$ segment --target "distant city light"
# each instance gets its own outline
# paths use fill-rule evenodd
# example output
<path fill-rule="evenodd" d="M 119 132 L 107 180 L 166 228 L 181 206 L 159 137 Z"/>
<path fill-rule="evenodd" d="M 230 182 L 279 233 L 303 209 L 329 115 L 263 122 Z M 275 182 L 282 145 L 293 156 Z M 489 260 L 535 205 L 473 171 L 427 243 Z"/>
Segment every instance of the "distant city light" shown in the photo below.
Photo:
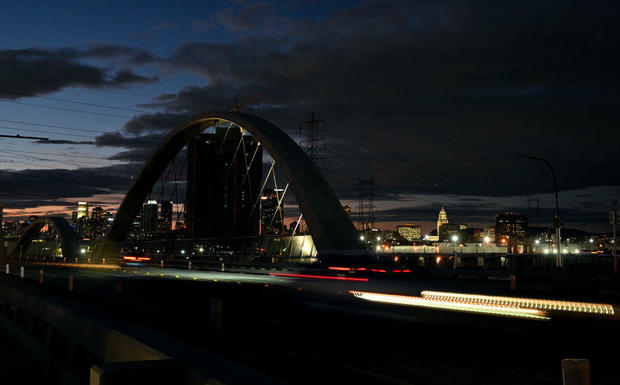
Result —
<path fill-rule="evenodd" d="M 200 247 L 202 248 L 199 248 L 199 252 L 202 252 L 200 253 L 204 252 L 204 248 Z"/>
<path fill-rule="evenodd" d="M 366 240 L 365 239 L 365 238 L 362 234 L 360 237 L 361 242 L 362 241 Z"/>
<path fill-rule="evenodd" d="M 457 242 L 458 240 L 458 236 L 454 235 L 451 237 L 451 238 L 453 242 Z"/>
<path fill-rule="evenodd" d="M 540 244 L 540 240 L 538 239 L 536 239 L 535 242 L 535 244 Z"/>
<path fill-rule="evenodd" d="M 589 240 L 590 243 L 594 243 L 594 241 L 591 237 Z"/>
<path fill-rule="evenodd" d="M 489 236 L 485 236 L 484 238 L 484 242 L 487 243 L 491 242 L 490 241 L 490 237 Z"/>
<path fill-rule="evenodd" d="M 377 236 L 376 240 L 379 241 L 381 240 L 381 237 L 379 236 Z"/>
<path fill-rule="evenodd" d="M 181 254 L 185 254 L 185 250 L 181 250 Z"/>
<path fill-rule="evenodd" d="M 84 254 L 86 251 L 87 250 L 83 248 L 80 250 L 81 254 Z"/>

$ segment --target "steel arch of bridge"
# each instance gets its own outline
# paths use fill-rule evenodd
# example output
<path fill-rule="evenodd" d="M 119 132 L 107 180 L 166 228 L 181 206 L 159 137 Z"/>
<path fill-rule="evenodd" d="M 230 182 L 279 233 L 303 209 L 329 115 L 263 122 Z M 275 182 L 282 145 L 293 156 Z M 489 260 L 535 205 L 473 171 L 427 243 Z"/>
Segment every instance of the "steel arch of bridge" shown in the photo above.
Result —
<path fill-rule="evenodd" d="M 144 166 L 123 200 L 108 234 L 99 251 L 99 257 L 115 256 L 126 239 L 131 226 L 132 221 L 141 209 L 144 201 L 153 187 L 168 165 L 189 141 L 204 130 L 218 123 L 233 123 L 249 133 L 267 150 L 289 182 L 317 249 L 319 253 L 334 251 L 354 250 L 362 248 L 358 240 L 355 227 L 321 173 L 301 148 L 286 134 L 273 124 L 256 116 L 234 112 L 223 112 L 215 111 L 203 113 L 183 124 L 170 133 Z"/>
<path fill-rule="evenodd" d="M 8 255 L 15 257 L 20 250 L 26 251 L 31 243 L 39 234 L 42 228 L 46 225 L 52 226 L 57 232 L 60 245 L 64 257 L 71 258 L 79 257 L 79 242 L 75 233 L 68 222 L 63 217 L 40 217 L 29 226 L 26 229 L 23 235 L 18 240 L 15 246 L 9 251 Z"/>

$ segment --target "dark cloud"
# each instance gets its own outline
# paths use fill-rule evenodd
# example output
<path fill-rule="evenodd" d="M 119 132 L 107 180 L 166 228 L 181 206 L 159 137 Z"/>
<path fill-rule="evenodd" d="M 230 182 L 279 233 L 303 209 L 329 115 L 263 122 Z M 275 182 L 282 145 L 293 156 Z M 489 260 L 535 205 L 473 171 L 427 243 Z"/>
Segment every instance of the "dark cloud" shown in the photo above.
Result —
<path fill-rule="evenodd" d="M 617 3 L 545 2 L 526 1 L 513 4 L 401 1 L 365 1 L 318 20 L 303 19 L 288 23 L 286 28 L 270 33 L 242 35 L 229 43 L 187 42 L 162 62 L 203 75 L 209 84 L 204 87 L 192 87 L 158 97 L 148 105 L 173 113 L 195 113 L 212 108 L 226 109 L 237 96 L 241 100 L 260 92 L 260 98 L 242 111 L 258 114 L 283 126 L 295 126 L 312 110 L 327 118 L 330 153 L 325 154 L 335 189 L 354 188 L 356 178 L 374 175 L 385 190 L 393 192 L 444 193 L 487 195 L 529 194 L 552 191 L 551 179 L 544 165 L 515 157 L 519 152 L 547 158 L 554 164 L 561 190 L 606 184 L 620 165 L 613 146 L 620 141 L 620 132 L 614 128 L 620 116 L 620 100 L 615 92 L 620 82 L 620 26 L 615 20 Z M 233 12 L 241 28 L 244 8 Z"/>
<path fill-rule="evenodd" d="M 29 96 L 51 93 L 66 87 L 75 86 L 93 88 L 117 88 L 137 84 L 151 83 L 157 81 L 157 77 L 151 78 L 141 76 L 126 68 L 113 72 L 106 69 L 83 63 L 79 59 L 92 57 L 97 58 L 113 56 L 114 47 L 109 46 L 87 51 L 81 51 L 71 48 L 62 48 L 54 50 L 34 49 L 10 49 L 0 50 L 0 98 L 9 99 L 17 99 Z M 119 46 L 115 49 L 122 50 Z"/>
<path fill-rule="evenodd" d="M 0 182 L 4 187 L 0 193 L 0 197 L 5 207 L 33 207 L 40 205 L 40 200 L 55 206 L 55 202 L 72 197 L 85 197 L 97 194 L 116 193 L 124 193 L 128 188 L 139 166 L 134 164 L 118 165 L 94 168 L 81 168 L 74 170 L 56 169 L 9 171 L 0 171 Z M 28 205 L 24 206 L 23 201 L 32 202 Z"/>
<path fill-rule="evenodd" d="M 152 114 L 143 114 L 135 116 L 124 125 L 124 130 L 131 135 L 139 135 L 151 132 L 168 132 L 189 118 L 189 115 L 176 114 L 170 113 L 154 113 Z"/>
<path fill-rule="evenodd" d="M 151 62 L 156 58 L 149 52 L 140 48 L 112 45 L 92 45 L 83 51 L 78 51 L 75 55 L 88 58 L 105 59 L 122 59 L 127 64 L 132 64 L 139 65 Z"/>
<path fill-rule="evenodd" d="M 116 160 L 142 163 L 146 161 L 154 151 L 162 142 L 166 134 L 160 133 L 155 133 L 139 136 L 128 136 L 118 133 L 106 133 L 95 138 L 95 144 L 99 146 L 124 148 L 122 149 L 126 149 L 109 157 L 110 160 Z"/>

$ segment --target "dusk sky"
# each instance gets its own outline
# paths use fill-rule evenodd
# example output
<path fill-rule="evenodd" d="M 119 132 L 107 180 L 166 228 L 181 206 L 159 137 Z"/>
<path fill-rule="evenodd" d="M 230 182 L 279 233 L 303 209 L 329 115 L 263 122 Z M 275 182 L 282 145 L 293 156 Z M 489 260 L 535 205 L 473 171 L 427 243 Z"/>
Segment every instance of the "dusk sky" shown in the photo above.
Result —
<path fill-rule="evenodd" d="M 566 226 L 606 232 L 611 200 L 619 197 L 620 30 L 618 2 L 537 1 L 499 2 L 423 1 L 182 1 L 68 2 L 0 1 L 0 134 L 49 137 L 49 143 L 0 138 L 0 201 L 6 217 L 36 214 L 70 214 L 78 200 L 88 200 L 93 205 L 116 208 L 145 160 L 164 136 L 189 116 L 208 110 L 231 110 L 237 97 L 240 101 L 260 93 L 242 112 L 258 115 L 295 134 L 294 128 L 312 111 L 327 119 L 324 175 L 342 202 L 357 208 L 357 178 L 376 178 L 376 215 L 379 227 L 392 228 L 398 223 L 419 223 L 429 231 L 441 206 L 445 204 L 450 221 L 489 226 L 497 213 L 512 209 L 528 214 L 528 197 L 540 200 L 540 223 L 549 225 L 553 217 L 553 188 L 548 170 L 543 164 L 517 157 L 518 152 L 548 159 L 554 165 L 560 190 L 560 210 Z"/>

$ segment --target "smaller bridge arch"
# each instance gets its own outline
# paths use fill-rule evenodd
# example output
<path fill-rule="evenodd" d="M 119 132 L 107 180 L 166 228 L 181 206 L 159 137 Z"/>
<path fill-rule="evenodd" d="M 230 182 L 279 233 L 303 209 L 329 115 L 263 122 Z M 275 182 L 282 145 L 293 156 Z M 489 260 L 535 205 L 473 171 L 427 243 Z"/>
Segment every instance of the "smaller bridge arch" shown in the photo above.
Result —
<path fill-rule="evenodd" d="M 46 225 L 51 226 L 56 230 L 61 249 L 64 257 L 71 258 L 79 257 L 79 242 L 75 233 L 68 222 L 63 217 L 40 217 L 29 226 L 28 226 L 23 235 L 18 240 L 15 246 L 9 251 L 8 256 L 17 256 L 20 250 L 26 251 L 33 240 L 37 237 L 41 230 Z"/>

